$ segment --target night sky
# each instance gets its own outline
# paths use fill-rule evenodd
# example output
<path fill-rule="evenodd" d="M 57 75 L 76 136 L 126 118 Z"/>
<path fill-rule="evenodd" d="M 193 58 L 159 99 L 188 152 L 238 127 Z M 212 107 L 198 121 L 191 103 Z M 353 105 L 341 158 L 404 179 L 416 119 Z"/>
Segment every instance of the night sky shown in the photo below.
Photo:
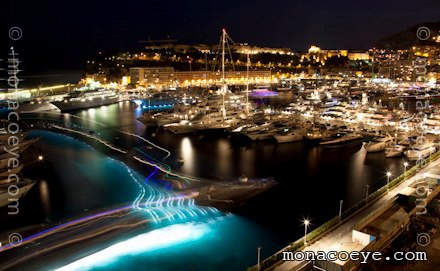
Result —
<path fill-rule="evenodd" d="M 36 1 L 2 0 L 1 48 L 2 52 L 1 59 L 7 56 L 7 48 L 12 44 L 3 41 L 8 40 L 8 29 L 13 26 L 19 26 L 23 31 L 23 38 L 14 44 L 21 53 L 23 61 L 28 69 L 37 70 L 80 69 L 86 58 L 101 50 L 120 49 L 138 49 L 142 47 L 138 40 L 172 38 L 181 43 L 218 43 L 221 28 L 225 27 L 235 42 L 245 42 L 255 45 L 279 47 L 289 47 L 295 50 L 306 50 L 312 43 L 324 48 L 344 48 L 367 49 L 384 37 L 420 23 L 440 20 L 440 0 L 410 0 L 388 1 L 383 0 L 361 1 L 346 0 L 316 1 L 273 0 L 269 1 L 225 0 L 174 0 L 137 1 L 133 0 L 116 1 L 112 0 L 105 1 L 81 0 L 70 1 L 56 0 Z"/>

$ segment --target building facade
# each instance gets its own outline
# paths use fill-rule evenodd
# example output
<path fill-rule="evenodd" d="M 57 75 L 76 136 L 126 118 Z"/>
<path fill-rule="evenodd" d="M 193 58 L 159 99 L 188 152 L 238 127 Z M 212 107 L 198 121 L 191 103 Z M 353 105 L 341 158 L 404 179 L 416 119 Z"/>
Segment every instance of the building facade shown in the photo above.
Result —
<path fill-rule="evenodd" d="M 173 67 L 136 67 L 134 68 L 130 68 L 130 79 L 133 84 L 144 86 L 160 87 L 177 86 L 200 85 L 216 84 L 222 82 L 222 73 L 217 71 L 175 71 Z M 225 81 L 228 83 L 238 84 L 245 83 L 247 79 L 247 71 L 225 71 Z M 249 81 L 258 83 L 259 82 L 264 82 L 272 80 L 271 71 L 265 70 L 257 70 L 255 71 L 249 71 Z"/>

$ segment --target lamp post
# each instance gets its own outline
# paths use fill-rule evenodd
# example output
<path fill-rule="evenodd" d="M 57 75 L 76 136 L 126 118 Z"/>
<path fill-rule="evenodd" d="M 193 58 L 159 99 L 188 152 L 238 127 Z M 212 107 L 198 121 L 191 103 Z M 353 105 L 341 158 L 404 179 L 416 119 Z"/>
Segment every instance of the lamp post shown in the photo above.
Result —
<path fill-rule="evenodd" d="M 309 220 L 305 219 L 303 223 L 305 227 L 304 241 L 304 245 L 307 245 L 307 241 L 306 239 L 307 233 L 307 229 L 310 222 Z"/>
<path fill-rule="evenodd" d="M 257 249 L 257 270 L 260 270 L 260 252 L 262 247 L 260 246 L 258 246 Z"/>
<path fill-rule="evenodd" d="M 368 205 L 368 194 L 369 186 L 367 183 L 366 188 L 366 197 L 365 202 L 366 200 L 366 205 Z"/>
<path fill-rule="evenodd" d="M 406 178 L 406 174 L 407 168 L 409 164 L 408 162 L 404 162 L 403 166 L 404 164 L 404 175 Z"/>
<path fill-rule="evenodd" d="M 342 219 L 342 208 L 343 200 L 340 200 L 339 216 L 339 220 L 341 223 Z"/>
<path fill-rule="evenodd" d="M 391 175 L 392 175 L 391 172 L 388 171 L 386 174 L 387 176 L 387 191 L 389 191 L 389 183 Z"/>

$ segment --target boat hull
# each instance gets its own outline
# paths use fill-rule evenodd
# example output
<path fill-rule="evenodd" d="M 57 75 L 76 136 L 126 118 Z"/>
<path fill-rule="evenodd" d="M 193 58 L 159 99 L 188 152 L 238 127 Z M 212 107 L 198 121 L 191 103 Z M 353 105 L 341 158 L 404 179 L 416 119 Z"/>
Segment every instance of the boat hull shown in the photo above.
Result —
<path fill-rule="evenodd" d="M 408 160 L 413 161 L 423 159 L 425 159 L 431 155 L 435 153 L 435 148 L 430 149 L 432 150 L 424 151 L 420 151 L 420 152 L 412 150 L 409 150 L 404 153 Z"/>
<path fill-rule="evenodd" d="M 385 154 L 386 157 L 389 158 L 395 157 L 399 157 L 403 155 L 403 151 L 386 151 Z"/>
<path fill-rule="evenodd" d="M 287 143 L 299 141 L 303 140 L 303 136 L 301 135 L 274 135 L 275 140 L 279 143 Z"/>
<path fill-rule="evenodd" d="M 42 103 L 21 103 L 18 108 L 18 112 L 21 113 L 29 113 L 48 112 L 60 112 L 60 109 L 53 104 L 48 102 L 44 102 Z"/>
<path fill-rule="evenodd" d="M 334 140 L 320 143 L 320 146 L 324 148 L 339 148 L 353 145 L 362 143 L 362 137 L 355 137 L 345 140 Z"/>
<path fill-rule="evenodd" d="M 98 107 L 108 105 L 119 102 L 120 101 L 119 97 L 115 96 L 115 97 L 106 98 L 104 99 L 100 98 L 96 98 L 92 100 L 80 101 L 71 101 L 63 102 L 65 101 L 56 102 L 52 102 L 53 106 L 54 105 L 62 111 L 60 112 L 65 112 L 78 110 L 83 109 Z"/>

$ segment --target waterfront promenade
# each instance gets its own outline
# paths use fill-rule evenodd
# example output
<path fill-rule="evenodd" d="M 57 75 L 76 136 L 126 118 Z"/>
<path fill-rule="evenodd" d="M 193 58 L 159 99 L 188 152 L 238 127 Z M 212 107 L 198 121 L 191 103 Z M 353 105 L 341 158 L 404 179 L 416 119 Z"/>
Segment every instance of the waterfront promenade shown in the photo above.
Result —
<path fill-rule="evenodd" d="M 323 251 L 327 252 L 332 251 L 359 251 L 365 247 L 352 241 L 352 232 L 360 222 L 364 221 L 365 218 L 389 205 L 395 199 L 398 194 L 405 194 L 409 187 L 413 186 L 416 181 L 424 177 L 424 174 L 435 170 L 439 171 L 440 167 L 440 160 L 438 157 L 437 159 L 421 170 L 418 173 L 397 185 L 387 193 L 370 205 L 366 207 L 361 211 L 354 215 L 330 232 L 318 240 L 302 248 L 302 251 L 312 251 L 314 252 Z M 281 271 L 290 271 L 307 270 L 307 267 L 311 266 L 311 262 L 299 261 L 281 261 L 266 270 Z M 343 264 L 343 263 L 336 261 L 338 263 Z"/>

